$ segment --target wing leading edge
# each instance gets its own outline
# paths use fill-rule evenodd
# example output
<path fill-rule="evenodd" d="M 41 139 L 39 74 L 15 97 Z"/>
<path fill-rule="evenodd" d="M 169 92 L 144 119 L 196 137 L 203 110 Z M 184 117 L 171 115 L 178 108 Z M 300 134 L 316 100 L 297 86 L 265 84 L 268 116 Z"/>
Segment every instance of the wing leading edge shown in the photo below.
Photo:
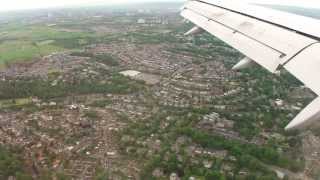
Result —
<path fill-rule="evenodd" d="M 247 56 L 247 57 L 239 62 L 233 69 L 239 69 L 252 66 L 250 65 L 257 63 L 271 72 L 274 73 L 281 68 L 285 68 L 295 76 L 319 96 L 320 94 L 320 83 L 318 79 L 320 76 L 320 35 L 313 28 L 320 29 L 320 21 L 315 19 L 290 14 L 279 11 L 249 5 L 237 4 L 234 0 L 231 4 L 228 0 L 223 1 L 215 0 L 193 0 L 186 3 L 181 13 L 183 17 L 196 24 L 196 27 L 190 30 L 186 35 L 199 33 L 204 30 L 214 35 Z M 292 120 L 286 128 L 288 130 L 304 127 L 315 121 L 320 120 L 320 98 L 318 97 Z M 302 22 L 306 22 L 309 27 L 305 27 L 297 26 L 291 23 L 293 19 Z"/>

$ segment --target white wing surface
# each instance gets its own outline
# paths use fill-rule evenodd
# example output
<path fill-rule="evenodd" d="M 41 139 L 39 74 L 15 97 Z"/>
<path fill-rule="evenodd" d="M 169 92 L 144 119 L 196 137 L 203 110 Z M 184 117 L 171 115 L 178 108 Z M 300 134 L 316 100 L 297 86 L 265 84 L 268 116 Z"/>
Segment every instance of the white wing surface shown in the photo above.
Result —
<path fill-rule="evenodd" d="M 186 3 L 182 10 L 181 15 L 185 18 L 197 25 L 187 33 L 187 35 L 199 33 L 204 30 L 217 37 L 247 56 L 247 57 L 235 65 L 233 69 L 240 69 L 246 67 L 250 67 L 251 64 L 256 63 L 273 73 L 281 68 L 285 68 L 295 76 L 319 96 L 320 94 L 320 21 L 315 19 L 261 7 L 252 5 L 244 4 L 228 0 L 191 0 Z M 288 130 L 306 126 L 311 123 L 320 119 L 320 101 L 318 97 L 300 113 L 286 128 Z"/>

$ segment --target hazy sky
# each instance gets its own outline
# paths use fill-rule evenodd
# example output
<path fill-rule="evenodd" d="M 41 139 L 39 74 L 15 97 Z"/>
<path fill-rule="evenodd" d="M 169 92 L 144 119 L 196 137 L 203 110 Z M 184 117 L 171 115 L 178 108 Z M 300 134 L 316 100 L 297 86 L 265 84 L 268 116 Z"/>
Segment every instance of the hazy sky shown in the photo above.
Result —
<path fill-rule="evenodd" d="M 164 1 L 169 1 L 173 2 L 182 1 L 184 0 L 0 0 L 0 11 L 14 10 L 21 9 L 46 8 L 44 7 L 57 7 L 75 5 L 84 5 L 89 4 L 93 5 L 98 3 L 111 4 L 131 3 L 145 1 L 143 2 Z M 316 7 L 320 8 L 320 2 L 317 0 L 228 0 L 231 1 L 252 2 L 259 3 L 277 4 L 288 5 L 300 6 L 307 7 Z"/>
<path fill-rule="evenodd" d="M 85 5 L 104 4 L 116 4 L 141 2 L 149 2 L 168 1 L 173 2 L 180 1 L 184 1 L 182 0 L 0 0 L 0 11 L 14 10 L 23 9 L 33 9 L 38 8 L 55 7 L 59 7 L 77 5 Z"/>
<path fill-rule="evenodd" d="M 320 1 L 318 0 L 238 0 L 239 1 L 244 2 L 248 2 L 264 4 L 275 4 L 279 5 L 294 6 L 310 8 L 320 8 Z M 235 2 L 236 0 L 234 0 Z"/>

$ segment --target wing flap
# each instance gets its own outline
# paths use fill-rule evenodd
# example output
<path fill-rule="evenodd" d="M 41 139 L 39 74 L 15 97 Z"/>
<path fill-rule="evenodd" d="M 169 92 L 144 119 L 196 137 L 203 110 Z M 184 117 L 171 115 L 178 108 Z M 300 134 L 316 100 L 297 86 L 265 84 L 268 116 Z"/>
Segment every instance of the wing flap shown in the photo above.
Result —
<path fill-rule="evenodd" d="M 287 63 L 284 67 L 286 69 L 312 90 L 313 91 L 317 94 L 320 95 L 320 49 L 320 43 L 316 43 L 307 48 L 300 53 L 295 56 L 291 61 Z"/>
<path fill-rule="evenodd" d="M 252 39 L 251 38 L 239 33 L 237 33 L 233 30 L 219 23 L 213 21 L 209 21 L 206 17 L 199 15 L 191 10 L 185 9 L 187 10 L 182 11 L 181 15 L 196 24 L 210 33 L 223 40 L 230 45 L 236 48 L 242 53 L 246 55 L 250 58 L 256 61 L 256 62 L 272 72 L 274 72 L 278 67 L 280 63 L 280 58 L 282 54 L 279 52 Z"/>
<path fill-rule="evenodd" d="M 320 20 L 287 12 L 263 7 L 262 6 L 254 5 L 247 4 L 239 1 L 227 0 L 200 0 L 201 2 L 225 8 L 238 13 L 248 15 L 257 19 L 284 27 L 292 30 L 315 38 L 320 39 Z M 260 3 L 257 0 L 256 4 Z"/>
<path fill-rule="evenodd" d="M 184 7 L 191 10 L 208 18 L 225 25 L 258 41 L 265 44 L 286 55 L 291 56 L 298 51 L 310 44 L 316 41 L 314 40 L 298 34 L 292 31 L 287 30 L 272 24 L 268 23 L 240 14 L 235 13 L 222 8 L 210 5 L 196 1 L 191 1 Z"/>

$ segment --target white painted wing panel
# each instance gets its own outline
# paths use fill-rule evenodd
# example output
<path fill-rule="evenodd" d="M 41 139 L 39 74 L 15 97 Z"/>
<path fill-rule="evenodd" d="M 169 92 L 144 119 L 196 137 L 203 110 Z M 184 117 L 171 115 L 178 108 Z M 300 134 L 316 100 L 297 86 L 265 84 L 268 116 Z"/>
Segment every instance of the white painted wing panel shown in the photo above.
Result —
<path fill-rule="evenodd" d="M 315 42 L 315 40 L 296 33 L 292 31 L 288 30 L 272 24 L 268 23 L 240 14 L 235 13 L 222 8 L 206 4 L 201 2 L 195 1 L 191 1 L 186 4 L 185 8 L 189 9 L 197 13 L 224 25 L 248 36 L 282 53 L 283 53 L 283 63 L 290 58 L 296 53 L 302 49 L 310 44 Z"/>
<path fill-rule="evenodd" d="M 320 95 L 320 43 L 317 43 L 307 48 L 295 57 L 288 63 L 283 67 L 286 69 L 299 79 L 301 81 L 313 91 L 317 94 Z"/>
<path fill-rule="evenodd" d="M 305 49 L 299 53 L 286 64 L 284 66 L 285 70 L 286 69 L 301 81 L 313 91 L 320 96 L 320 42 L 313 44 Z M 313 101 L 294 118 L 285 129 L 288 130 L 307 127 L 314 122 L 320 120 L 320 97 L 318 97 Z"/>
<path fill-rule="evenodd" d="M 316 37 L 320 38 L 320 20 L 308 17 L 290 13 L 263 7 L 256 5 L 251 5 L 244 2 L 231 0 L 201 0 L 201 1 L 209 4 L 213 4 L 227 9 L 254 17 L 258 19 L 282 26 L 286 27 L 295 31 L 307 34 Z M 259 4 L 259 1 L 255 2 Z"/>
<path fill-rule="evenodd" d="M 209 21 L 206 17 L 199 15 L 190 10 L 186 9 L 181 12 L 182 16 L 196 24 L 210 33 L 221 39 L 233 47 L 237 49 L 242 53 L 246 55 L 250 58 L 254 60 L 259 64 L 263 66 L 271 72 L 275 72 L 280 63 L 280 59 L 281 53 L 254 40 L 244 35 L 239 33 L 235 33 L 233 30 L 213 21 Z"/>

